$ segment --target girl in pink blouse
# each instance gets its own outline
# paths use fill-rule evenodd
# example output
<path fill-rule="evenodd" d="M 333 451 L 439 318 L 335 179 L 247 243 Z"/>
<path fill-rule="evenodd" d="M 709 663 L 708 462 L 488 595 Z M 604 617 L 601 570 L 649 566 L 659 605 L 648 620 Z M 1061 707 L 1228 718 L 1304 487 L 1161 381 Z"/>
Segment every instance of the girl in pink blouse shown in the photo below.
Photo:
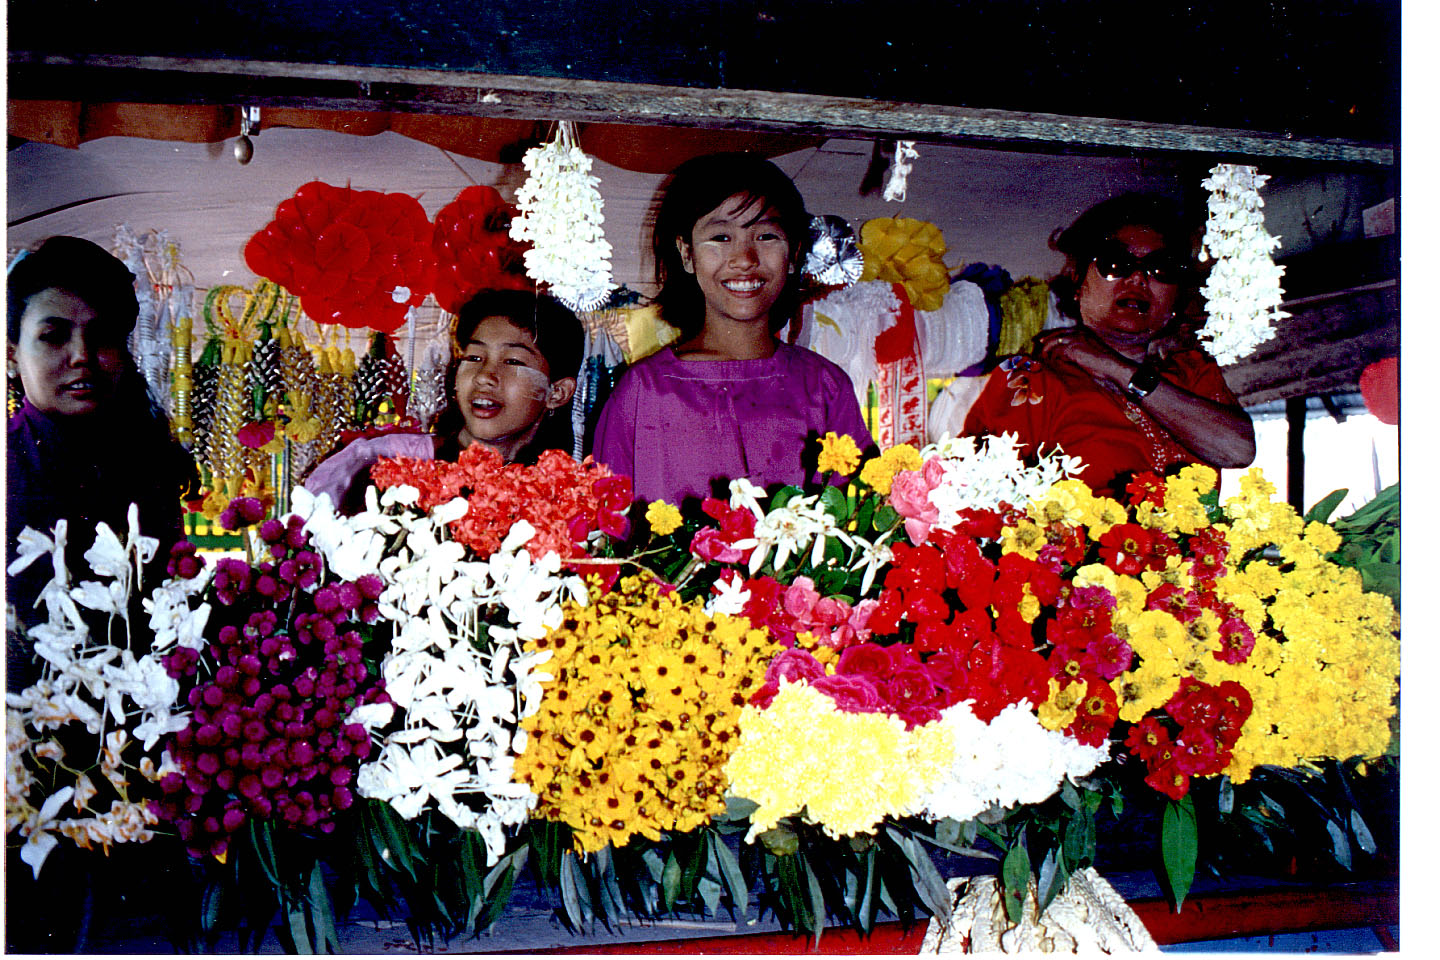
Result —
<path fill-rule="evenodd" d="M 789 178 L 773 163 L 751 154 L 714 154 L 690 160 L 675 170 L 660 206 L 652 236 L 660 317 L 680 331 L 679 340 L 626 371 L 601 413 L 596 435 L 595 458 L 633 479 L 636 498 L 677 503 L 688 497 L 727 496 L 726 480 L 743 476 L 762 486 L 804 483 L 814 476 L 805 464 L 812 441 L 830 431 L 850 435 L 863 449 L 871 444 L 850 379 L 837 365 L 805 349 L 780 342 L 775 335 L 795 314 L 799 299 L 799 261 L 810 222 L 800 195 Z"/>

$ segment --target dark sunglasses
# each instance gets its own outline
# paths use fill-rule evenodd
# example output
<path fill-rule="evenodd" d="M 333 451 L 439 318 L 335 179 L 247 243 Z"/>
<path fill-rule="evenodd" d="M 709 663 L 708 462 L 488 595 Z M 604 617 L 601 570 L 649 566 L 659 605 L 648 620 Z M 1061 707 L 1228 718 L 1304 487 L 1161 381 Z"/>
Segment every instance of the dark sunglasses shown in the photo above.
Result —
<path fill-rule="evenodd" d="M 1149 277 L 1166 284 L 1181 284 L 1189 274 L 1190 268 L 1188 261 L 1183 257 L 1164 249 L 1150 253 L 1144 257 L 1136 257 L 1122 245 L 1102 251 L 1092 262 L 1100 276 L 1107 280 L 1113 281 L 1128 277 L 1139 271 Z"/>

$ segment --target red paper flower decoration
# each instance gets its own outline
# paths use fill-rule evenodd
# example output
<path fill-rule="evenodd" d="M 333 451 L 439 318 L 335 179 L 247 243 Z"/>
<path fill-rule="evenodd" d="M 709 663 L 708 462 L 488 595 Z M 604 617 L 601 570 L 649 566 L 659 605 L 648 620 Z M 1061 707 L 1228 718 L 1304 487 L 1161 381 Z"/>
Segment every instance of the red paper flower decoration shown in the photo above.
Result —
<path fill-rule="evenodd" d="M 1398 357 L 1388 357 L 1370 364 L 1359 377 L 1359 385 L 1366 408 L 1382 422 L 1391 425 L 1399 424 L 1398 373 Z"/>
<path fill-rule="evenodd" d="M 431 243 L 432 226 L 419 202 L 409 195 L 355 190 L 315 181 L 304 185 L 277 207 L 275 219 L 250 239 L 244 250 L 247 265 L 257 274 L 274 281 L 300 297 L 303 310 L 317 323 L 336 323 L 390 333 L 403 323 L 408 308 L 419 304 L 432 289 L 435 269 Z"/>
<path fill-rule="evenodd" d="M 533 282 L 524 274 L 523 257 L 528 245 L 511 239 L 508 230 L 516 210 L 489 186 L 471 186 L 462 191 L 436 215 L 433 231 L 433 251 L 436 263 L 434 291 L 437 302 L 447 312 L 454 314 L 477 292 L 484 289 L 533 289 Z"/>

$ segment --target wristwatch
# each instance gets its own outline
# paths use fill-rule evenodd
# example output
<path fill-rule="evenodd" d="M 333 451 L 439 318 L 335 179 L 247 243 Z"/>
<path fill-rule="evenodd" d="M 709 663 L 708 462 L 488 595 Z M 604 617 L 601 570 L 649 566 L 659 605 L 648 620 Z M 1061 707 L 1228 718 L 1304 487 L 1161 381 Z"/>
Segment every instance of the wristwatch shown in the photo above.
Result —
<path fill-rule="evenodd" d="M 1140 401 L 1152 393 L 1158 385 L 1161 379 L 1159 371 L 1148 358 L 1141 362 L 1124 388 L 1125 394 L 1134 401 Z"/>

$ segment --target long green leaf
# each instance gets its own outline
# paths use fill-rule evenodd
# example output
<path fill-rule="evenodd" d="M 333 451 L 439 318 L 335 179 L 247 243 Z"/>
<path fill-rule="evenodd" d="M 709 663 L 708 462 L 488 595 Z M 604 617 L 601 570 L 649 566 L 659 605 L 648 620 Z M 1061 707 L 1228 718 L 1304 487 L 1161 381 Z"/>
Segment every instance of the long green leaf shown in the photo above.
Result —
<path fill-rule="evenodd" d="M 286 914 L 292 949 L 298 954 L 312 956 L 315 952 L 306 922 L 304 906 L 297 904 L 286 906 Z"/>
<path fill-rule="evenodd" d="M 943 878 L 939 873 L 925 848 L 910 835 L 887 825 L 887 831 L 905 856 L 908 864 L 917 894 L 933 916 L 943 919 L 949 916 L 952 906 L 952 896 Z"/>
<path fill-rule="evenodd" d="M 1348 494 L 1348 488 L 1341 488 L 1333 491 L 1314 505 L 1304 518 L 1306 524 L 1315 521 L 1326 523 L 1330 520 L 1331 514 L 1343 501 Z"/>
<path fill-rule="evenodd" d="M 1023 828 L 1006 854 L 1001 866 L 1002 901 L 1008 918 L 1012 924 L 1019 923 L 1022 917 L 1024 901 L 1028 891 L 1028 884 L 1031 872 L 1031 866 L 1027 848 L 1025 831 Z"/>
<path fill-rule="evenodd" d="M 805 878 L 809 909 L 814 919 L 814 925 L 813 930 L 815 947 L 818 949 L 827 915 L 826 903 L 822 888 L 815 869 L 801 853 L 801 868 Z"/>
<path fill-rule="evenodd" d="M 679 898 L 683 873 L 681 866 L 673 850 L 666 859 L 661 881 L 662 908 L 667 911 L 673 910 Z"/>
<path fill-rule="evenodd" d="M 1058 849 L 1050 848 L 1042 862 L 1038 879 L 1038 911 L 1042 914 L 1063 889 L 1068 880 L 1070 872 L 1066 856 Z"/>
<path fill-rule="evenodd" d="M 1162 818 L 1162 857 L 1167 885 L 1176 910 L 1180 911 L 1194 878 L 1198 848 L 1198 833 L 1193 795 L 1187 793 L 1181 801 L 1168 800 Z"/>
<path fill-rule="evenodd" d="M 743 916 L 748 912 L 749 900 L 749 885 L 746 881 L 738 863 L 726 844 L 717 836 L 713 840 L 710 846 L 719 873 L 734 904 L 737 915 Z"/>
<path fill-rule="evenodd" d="M 320 864 L 317 860 L 311 872 L 308 901 L 315 938 L 316 952 L 339 953 L 339 945 L 332 904 L 325 883 Z"/>
<path fill-rule="evenodd" d="M 418 880 L 411 843 L 408 837 L 405 823 L 388 803 L 376 802 L 370 807 L 375 822 L 380 829 L 380 834 L 384 844 L 380 851 L 381 860 L 394 868 L 404 871 L 412 881 Z"/>
<path fill-rule="evenodd" d="M 876 868 L 877 850 L 873 847 L 866 850 L 862 856 L 863 862 L 863 877 L 861 881 L 861 895 L 855 912 L 857 921 L 862 932 L 867 935 L 873 930 L 879 907 L 878 899 L 879 885 Z"/>

